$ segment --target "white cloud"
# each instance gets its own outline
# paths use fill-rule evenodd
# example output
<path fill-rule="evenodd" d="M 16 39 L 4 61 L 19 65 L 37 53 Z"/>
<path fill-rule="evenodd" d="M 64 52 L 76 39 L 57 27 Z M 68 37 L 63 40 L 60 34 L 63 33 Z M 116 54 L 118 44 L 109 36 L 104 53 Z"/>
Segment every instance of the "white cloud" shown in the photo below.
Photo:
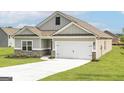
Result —
<path fill-rule="evenodd" d="M 19 25 L 16 27 L 22 27 L 24 25 L 31 25 L 33 24 L 37 25 L 35 24 L 37 20 L 37 22 L 43 21 L 41 20 L 48 16 L 55 11 L 1 11 L 0 14 L 0 26 L 14 26 Z M 73 11 L 63 11 L 63 12 L 73 16 L 77 16 L 84 13 L 84 14 L 87 12 Z"/>
<path fill-rule="evenodd" d="M 15 27 L 19 28 L 23 28 L 25 26 L 35 26 L 37 24 L 20 24 Z"/>
<path fill-rule="evenodd" d="M 48 12 L 43 11 L 45 12 L 36 11 L 38 12 L 27 12 L 15 11 L 11 12 L 13 11 L 6 11 L 4 12 L 0 12 L 0 24 L 11 24 L 16 23 L 23 20 L 31 18 L 29 19 L 33 18 L 31 19 L 42 18 L 48 16 L 51 12 L 50 11 Z"/>

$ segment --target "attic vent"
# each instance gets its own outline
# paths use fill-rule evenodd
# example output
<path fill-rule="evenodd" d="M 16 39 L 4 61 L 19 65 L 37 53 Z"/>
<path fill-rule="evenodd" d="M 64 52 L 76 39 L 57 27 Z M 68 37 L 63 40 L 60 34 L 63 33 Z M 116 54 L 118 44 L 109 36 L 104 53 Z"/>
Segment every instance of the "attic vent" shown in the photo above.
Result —
<path fill-rule="evenodd" d="M 55 19 L 56 22 L 56 25 L 60 25 L 60 17 L 56 17 L 56 21 Z"/>

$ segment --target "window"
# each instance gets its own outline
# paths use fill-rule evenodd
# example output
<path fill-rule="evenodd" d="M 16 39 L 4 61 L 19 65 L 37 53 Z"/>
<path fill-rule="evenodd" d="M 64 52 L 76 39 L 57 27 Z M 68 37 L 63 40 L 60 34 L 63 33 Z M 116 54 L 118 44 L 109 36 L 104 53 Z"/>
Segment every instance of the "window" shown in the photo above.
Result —
<path fill-rule="evenodd" d="M 104 41 L 104 49 L 106 49 L 106 41 Z"/>
<path fill-rule="evenodd" d="M 22 41 L 22 50 L 29 51 L 33 50 L 32 49 L 32 41 Z"/>
<path fill-rule="evenodd" d="M 97 49 L 96 48 L 96 45 L 94 41 L 93 43 L 93 50 Z"/>
<path fill-rule="evenodd" d="M 56 25 L 60 25 L 60 17 L 56 17 Z"/>
<path fill-rule="evenodd" d="M 26 50 L 26 41 L 23 41 L 22 44 L 22 50 Z"/>

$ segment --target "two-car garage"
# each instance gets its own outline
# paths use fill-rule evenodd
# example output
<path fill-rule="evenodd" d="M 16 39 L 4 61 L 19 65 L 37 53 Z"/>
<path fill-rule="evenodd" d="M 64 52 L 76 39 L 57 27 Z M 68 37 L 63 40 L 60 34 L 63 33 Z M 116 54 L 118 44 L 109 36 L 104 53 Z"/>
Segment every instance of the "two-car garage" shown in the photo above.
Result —
<path fill-rule="evenodd" d="M 58 58 L 64 58 L 79 59 L 92 59 L 92 50 L 93 42 L 91 41 L 55 41 L 55 57 Z"/>

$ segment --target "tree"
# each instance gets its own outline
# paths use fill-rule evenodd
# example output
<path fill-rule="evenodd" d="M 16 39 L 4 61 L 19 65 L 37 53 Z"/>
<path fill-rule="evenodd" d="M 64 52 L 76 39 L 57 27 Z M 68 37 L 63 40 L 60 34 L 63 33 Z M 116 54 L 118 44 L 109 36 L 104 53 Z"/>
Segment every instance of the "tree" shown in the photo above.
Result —
<path fill-rule="evenodd" d="M 122 28 L 122 36 L 120 36 L 120 41 L 124 43 L 124 28 Z"/>
<path fill-rule="evenodd" d="M 122 33 L 124 36 L 124 28 L 122 28 Z"/>

